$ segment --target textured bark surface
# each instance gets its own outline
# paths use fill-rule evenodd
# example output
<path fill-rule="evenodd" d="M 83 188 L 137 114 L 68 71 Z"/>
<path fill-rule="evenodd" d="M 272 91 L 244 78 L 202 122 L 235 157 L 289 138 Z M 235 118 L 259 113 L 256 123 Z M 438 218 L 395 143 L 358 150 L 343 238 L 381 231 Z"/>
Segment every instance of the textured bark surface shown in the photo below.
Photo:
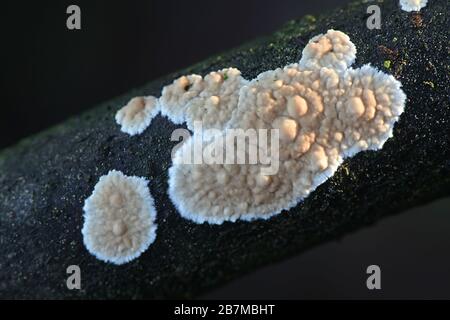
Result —
<path fill-rule="evenodd" d="M 382 11 L 382 30 L 366 29 L 367 3 L 356 2 L 317 18 L 309 16 L 288 23 L 284 28 L 267 38 L 261 39 L 149 84 L 22 142 L 17 146 L 0 152 L 0 298 L 141 298 L 192 297 L 263 265 L 277 261 L 376 221 L 383 217 L 450 193 L 450 127 L 448 13 L 447 0 L 433 0 L 419 13 L 407 13 L 399 9 L 398 1 L 378 1 Z M 400 80 L 408 97 L 405 111 L 395 128 L 394 134 L 381 151 L 361 153 L 341 165 L 337 173 L 295 208 L 266 221 L 228 223 L 218 226 L 194 224 L 180 217 L 167 196 L 167 169 L 171 166 L 170 152 L 175 143 L 170 141 L 170 134 L 178 127 L 159 115 L 142 135 L 131 138 L 120 131 L 114 120 L 115 111 L 135 95 L 159 95 L 162 87 L 179 75 L 194 72 L 201 74 L 229 66 L 238 67 L 246 78 L 251 79 L 261 72 L 298 61 L 304 46 L 311 37 L 330 28 L 346 32 L 358 49 L 356 66 L 370 63 Z M 157 240 L 141 257 L 123 266 L 110 265 L 97 260 L 86 251 L 82 239 L 82 206 L 100 176 L 112 169 L 122 170 L 126 175 L 148 176 L 158 212 Z M 79 265 L 82 273 L 82 290 L 69 291 L 66 286 L 66 267 L 74 264 Z"/>

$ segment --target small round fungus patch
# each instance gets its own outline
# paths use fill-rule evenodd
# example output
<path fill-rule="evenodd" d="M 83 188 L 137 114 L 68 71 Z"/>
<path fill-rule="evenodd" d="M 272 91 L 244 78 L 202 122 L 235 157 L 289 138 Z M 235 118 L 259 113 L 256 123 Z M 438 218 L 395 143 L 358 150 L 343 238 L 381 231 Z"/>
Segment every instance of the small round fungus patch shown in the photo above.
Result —
<path fill-rule="evenodd" d="M 129 177 L 118 171 L 113 170 L 106 175 L 101 177 L 92 194 L 85 202 L 84 209 L 84 224 L 82 230 L 84 244 L 89 252 L 101 260 L 119 265 L 130 261 L 141 255 L 156 238 L 157 225 L 155 224 L 156 212 L 153 199 L 150 194 L 147 180 L 139 177 Z"/>
<path fill-rule="evenodd" d="M 428 0 L 400 0 L 400 5 L 402 10 L 408 12 L 419 11 L 427 5 Z"/>
<path fill-rule="evenodd" d="M 146 97 L 136 97 L 131 99 L 127 105 L 122 108 L 117 112 L 115 117 L 116 121 L 121 127 L 121 131 L 130 135 L 134 135 L 141 134 L 150 124 L 153 118 L 158 114 L 159 110 L 159 104 L 158 99 L 152 96 Z"/>

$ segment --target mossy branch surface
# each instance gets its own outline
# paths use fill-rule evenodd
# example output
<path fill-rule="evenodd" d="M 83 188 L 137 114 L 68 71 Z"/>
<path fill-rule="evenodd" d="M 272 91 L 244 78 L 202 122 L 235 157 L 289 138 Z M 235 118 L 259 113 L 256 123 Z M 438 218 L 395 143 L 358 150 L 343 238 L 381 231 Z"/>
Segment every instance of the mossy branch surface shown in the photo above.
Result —
<path fill-rule="evenodd" d="M 407 208 L 450 194 L 450 113 L 448 84 L 450 79 L 447 0 L 433 0 L 420 12 L 421 24 L 416 24 L 417 16 L 400 10 L 397 1 L 378 1 L 383 14 L 382 30 L 366 29 L 366 2 L 356 2 L 319 17 L 308 16 L 288 23 L 278 32 L 129 92 L 58 126 L 23 141 L 19 145 L 0 152 L 0 298 L 191 298 L 259 267 L 299 253 L 319 243 L 332 240 Z M 344 162 L 337 173 L 295 208 L 266 221 L 227 223 L 221 225 L 195 224 L 180 217 L 167 196 L 167 170 L 171 164 L 170 153 L 176 142 L 170 142 L 170 134 L 178 127 L 159 115 L 142 135 L 131 138 L 120 131 L 114 120 L 115 112 L 135 95 L 159 95 L 162 87 L 180 75 L 194 72 L 202 75 L 225 67 L 237 67 L 248 80 L 265 71 L 298 61 L 304 46 L 311 37 L 331 28 L 340 30 L 348 34 L 358 49 L 356 67 L 369 63 L 394 76 L 401 82 L 408 97 L 405 111 L 394 129 L 394 135 L 379 152 L 364 152 Z M 99 178 L 113 168 L 128 174 L 150 178 L 150 187 L 158 213 L 157 241 L 138 259 L 120 267 L 97 261 L 84 247 L 81 233 L 83 204 Z M 73 264 L 81 266 L 83 289 L 70 291 L 66 286 L 66 267 Z"/>

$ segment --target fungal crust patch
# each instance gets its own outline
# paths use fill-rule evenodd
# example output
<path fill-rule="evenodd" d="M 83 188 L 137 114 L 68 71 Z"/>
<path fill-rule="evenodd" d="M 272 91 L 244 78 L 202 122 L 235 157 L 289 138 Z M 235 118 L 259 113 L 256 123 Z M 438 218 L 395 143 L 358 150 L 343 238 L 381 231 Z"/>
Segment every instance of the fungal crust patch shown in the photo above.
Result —
<path fill-rule="evenodd" d="M 233 111 L 236 107 L 238 102 L 240 88 L 248 82 L 241 75 L 240 71 L 235 68 L 226 68 L 219 71 L 207 74 L 204 78 L 198 75 L 183 76 L 177 79 L 171 84 L 163 88 L 162 95 L 160 99 L 162 115 L 166 116 L 174 123 L 179 124 L 186 122 L 188 128 L 193 131 L 195 121 L 201 121 L 203 128 L 209 128 L 224 129 L 226 124 L 229 120 Z"/>
<path fill-rule="evenodd" d="M 198 223 L 207 222 L 217 224 L 227 221 L 265 219 L 295 206 L 325 181 L 332 176 L 344 159 L 364 150 L 379 150 L 392 135 L 394 125 L 403 111 L 406 97 L 401 88 L 401 84 L 395 78 L 368 65 L 355 69 L 351 67 L 356 58 L 356 48 L 345 33 L 333 30 L 313 37 L 305 47 L 300 61 L 282 68 L 263 72 L 251 81 L 245 80 L 236 68 L 228 68 L 209 73 L 204 77 L 195 74 L 181 77 L 162 89 L 162 95 L 155 104 L 160 105 L 161 113 L 177 125 L 185 122 L 196 138 L 203 133 L 195 130 L 194 122 L 200 121 L 203 129 L 214 128 L 223 133 L 231 129 L 246 130 L 251 129 L 276 130 L 279 135 L 278 171 L 272 175 L 266 173 L 264 164 L 185 163 L 180 161 L 185 151 L 193 149 L 194 139 L 190 139 L 175 152 L 172 166 L 169 170 L 169 196 L 182 216 Z M 215 147 L 212 135 L 206 138 L 206 148 Z M 250 149 L 246 148 L 247 157 Z"/>
<path fill-rule="evenodd" d="M 158 114 L 159 110 L 159 103 L 158 99 L 152 96 L 146 97 L 136 97 L 130 100 L 127 105 L 122 108 L 117 112 L 115 117 L 116 121 L 121 127 L 121 131 L 128 134 L 132 136 L 134 135 L 141 134 L 150 124 L 153 118 Z"/>
<path fill-rule="evenodd" d="M 156 237 L 156 226 L 155 222 L 156 212 L 153 199 L 149 192 L 147 179 L 136 177 L 129 177 L 118 171 L 112 170 L 106 175 L 101 177 L 92 194 L 85 202 L 84 209 L 84 224 L 82 230 L 84 244 L 89 252 L 101 260 L 119 265 L 133 260 L 146 250 Z"/>
<path fill-rule="evenodd" d="M 391 76 L 383 73 L 369 65 L 356 69 L 350 67 L 356 56 L 355 46 L 344 33 L 330 29 L 326 34 L 313 37 L 305 48 L 300 63 L 262 73 L 255 79 L 240 86 L 237 102 L 229 120 L 225 125 L 225 129 L 278 129 L 280 134 L 280 164 L 278 172 L 273 175 L 264 175 L 261 164 L 187 164 L 176 161 L 185 149 L 192 147 L 194 139 L 190 139 L 176 152 L 173 166 L 169 170 L 169 195 L 182 216 L 198 223 L 207 222 L 217 224 L 227 221 L 265 219 L 293 207 L 334 174 L 343 159 L 365 150 L 379 150 L 392 134 L 394 125 L 403 111 L 405 99 L 400 83 Z M 170 101 L 181 102 L 175 109 L 182 110 L 193 100 L 201 80 L 195 76 L 186 97 L 170 97 Z M 184 112 L 180 111 L 178 118 L 182 122 Z"/>

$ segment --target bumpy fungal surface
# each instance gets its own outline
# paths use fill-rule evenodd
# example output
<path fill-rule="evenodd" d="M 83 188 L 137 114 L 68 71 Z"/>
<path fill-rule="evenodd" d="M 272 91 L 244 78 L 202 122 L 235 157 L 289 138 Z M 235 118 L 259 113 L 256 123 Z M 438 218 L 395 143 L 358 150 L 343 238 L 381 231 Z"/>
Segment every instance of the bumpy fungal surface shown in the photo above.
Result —
<path fill-rule="evenodd" d="M 419 11 L 427 5 L 428 0 L 400 0 L 400 5 L 402 10 L 409 12 L 415 11 Z"/>
<path fill-rule="evenodd" d="M 304 70 L 312 70 L 319 69 L 322 67 L 332 68 L 336 71 L 343 71 L 349 68 L 356 58 L 356 49 L 354 45 L 346 34 L 335 30 L 330 30 L 324 35 L 320 34 L 312 38 L 302 52 L 302 57 L 299 63 L 300 67 Z"/>
<path fill-rule="evenodd" d="M 349 68 L 355 59 L 356 49 L 347 36 L 342 32 L 330 30 L 325 34 L 314 37 L 305 48 L 300 63 L 263 73 L 240 89 L 238 103 L 226 125 L 226 129 L 278 129 L 280 137 L 279 146 L 279 171 L 273 175 L 267 175 L 262 172 L 263 164 L 186 164 L 178 161 L 184 150 L 192 148 L 194 139 L 190 139 L 176 153 L 173 166 L 169 169 L 169 195 L 182 216 L 199 223 L 206 222 L 219 224 L 225 221 L 248 220 L 270 217 L 294 206 L 332 175 L 345 158 L 365 150 L 379 150 L 392 134 L 394 125 L 403 111 L 406 97 L 401 89 L 401 84 L 391 76 L 383 73 L 368 65 L 355 69 Z M 171 101 L 186 101 L 186 97 L 176 98 L 172 96 Z"/>
<path fill-rule="evenodd" d="M 90 253 L 103 261 L 118 264 L 126 263 L 134 259 L 144 252 L 155 239 L 157 227 L 155 223 L 156 213 L 153 199 L 149 192 L 147 179 L 137 177 L 129 177 L 118 171 L 113 170 L 106 175 L 101 177 L 92 194 L 85 202 L 84 209 L 84 224 L 82 230 L 84 244 Z"/>
<path fill-rule="evenodd" d="M 117 112 L 115 117 L 116 121 L 121 127 L 121 131 L 130 135 L 134 135 L 141 134 L 150 124 L 153 118 L 158 114 L 159 110 L 159 102 L 157 98 L 150 96 L 146 97 L 136 97 L 130 100 L 128 104 L 122 108 Z"/>
<path fill-rule="evenodd" d="M 234 68 L 227 68 L 216 72 L 212 72 L 203 77 L 196 75 L 183 76 L 177 79 L 170 85 L 163 88 L 162 95 L 160 99 L 162 115 L 166 116 L 174 123 L 179 124 L 186 122 L 188 128 L 193 130 L 195 121 L 201 121 L 203 128 L 212 128 L 223 129 L 230 118 L 233 111 L 236 107 L 238 102 L 240 88 L 248 82 L 242 78 L 240 71 Z"/>

